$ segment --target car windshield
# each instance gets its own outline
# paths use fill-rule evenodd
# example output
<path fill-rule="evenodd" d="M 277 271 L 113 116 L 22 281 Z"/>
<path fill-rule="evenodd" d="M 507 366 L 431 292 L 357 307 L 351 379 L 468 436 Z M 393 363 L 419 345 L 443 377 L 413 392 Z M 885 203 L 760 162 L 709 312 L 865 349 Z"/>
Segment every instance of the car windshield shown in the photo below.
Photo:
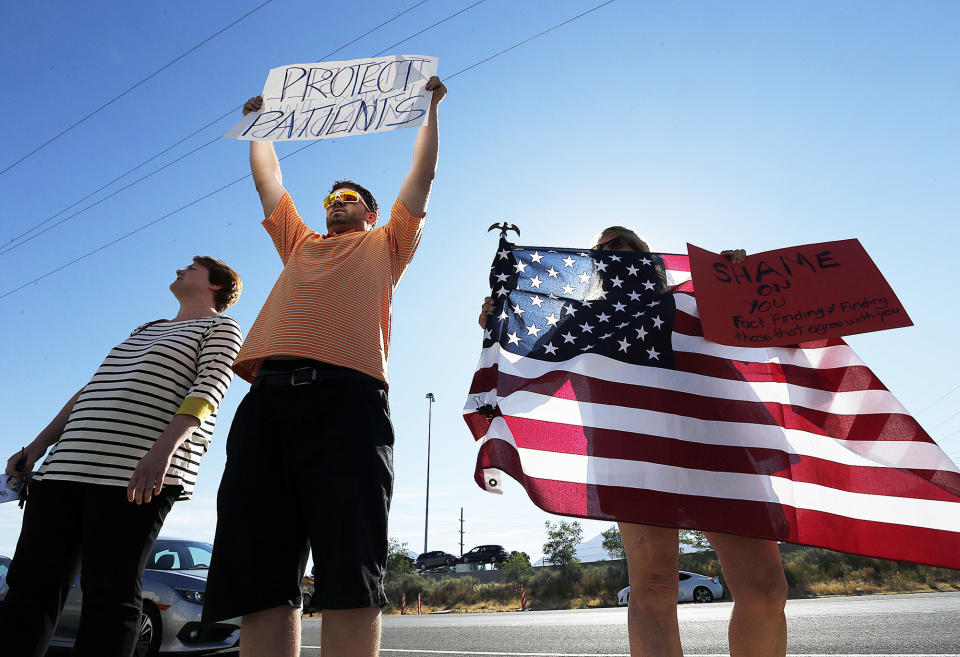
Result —
<path fill-rule="evenodd" d="M 193 541 L 166 539 L 158 539 L 148 560 L 146 568 L 154 570 L 180 570 L 203 569 L 209 568 L 210 560 L 212 553 L 212 546 L 206 543 Z"/>

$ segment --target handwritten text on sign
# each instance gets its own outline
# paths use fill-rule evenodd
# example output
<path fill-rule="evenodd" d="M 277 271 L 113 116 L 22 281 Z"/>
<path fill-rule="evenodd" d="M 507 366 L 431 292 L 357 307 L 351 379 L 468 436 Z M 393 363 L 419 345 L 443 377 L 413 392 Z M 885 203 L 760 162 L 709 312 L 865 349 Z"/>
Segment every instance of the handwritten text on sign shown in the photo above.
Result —
<path fill-rule="evenodd" d="M 248 114 L 225 134 L 227 138 L 264 141 L 286 141 L 334 138 L 420 126 L 426 123 L 432 93 L 424 90 L 425 83 L 437 72 L 438 61 L 435 57 L 412 55 L 397 55 L 377 58 L 284 66 L 270 70 L 263 92 L 264 106 L 260 112 Z"/>
<path fill-rule="evenodd" d="M 741 265 L 734 265 L 727 259 L 689 244 L 688 249 L 696 299 L 705 338 L 720 344 L 757 347 L 791 345 L 795 343 L 913 325 L 896 296 L 857 239 L 850 239 L 788 248 L 751 255 Z"/>

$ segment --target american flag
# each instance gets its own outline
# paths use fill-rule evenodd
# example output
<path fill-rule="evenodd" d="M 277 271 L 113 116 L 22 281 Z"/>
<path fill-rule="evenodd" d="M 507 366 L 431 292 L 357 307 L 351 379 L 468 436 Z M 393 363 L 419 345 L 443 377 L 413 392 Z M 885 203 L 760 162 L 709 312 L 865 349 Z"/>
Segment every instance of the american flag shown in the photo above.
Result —
<path fill-rule="evenodd" d="M 488 317 L 481 356 L 463 414 L 480 448 L 474 478 L 486 490 L 500 492 L 504 472 L 520 483 L 536 506 L 556 514 L 748 535 L 870 556 L 960 569 L 960 471 L 841 338 L 807 342 L 792 348 L 737 348 L 703 339 L 687 256 L 518 246 L 501 239 L 489 278 L 497 311 Z"/>

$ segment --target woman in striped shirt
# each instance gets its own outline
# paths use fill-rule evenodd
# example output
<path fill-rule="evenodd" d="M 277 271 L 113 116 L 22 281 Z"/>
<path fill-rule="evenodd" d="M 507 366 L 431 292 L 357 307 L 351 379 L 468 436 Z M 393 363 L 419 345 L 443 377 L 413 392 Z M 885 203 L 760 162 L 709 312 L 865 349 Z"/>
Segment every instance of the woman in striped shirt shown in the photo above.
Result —
<path fill-rule="evenodd" d="M 211 439 L 218 407 L 232 379 L 231 365 L 242 344 L 238 322 L 220 314 L 238 299 L 242 284 L 237 274 L 221 261 L 197 256 L 169 287 L 181 306 L 175 318 L 143 324 L 109 353 L 90 381 L 76 393 L 34 441 L 7 461 L 7 475 L 27 474 L 52 444 L 52 448 L 30 485 L 20 537 L 7 579 L 10 589 L 0 609 L 0 634 L 4 651 L 23 656 L 45 654 L 69 589 L 82 567 L 83 606 L 74 655 L 128 656 L 133 652 L 142 613 L 141 576 L 151 548 L 174 501 L 191 497 L 200 460 Z"/>

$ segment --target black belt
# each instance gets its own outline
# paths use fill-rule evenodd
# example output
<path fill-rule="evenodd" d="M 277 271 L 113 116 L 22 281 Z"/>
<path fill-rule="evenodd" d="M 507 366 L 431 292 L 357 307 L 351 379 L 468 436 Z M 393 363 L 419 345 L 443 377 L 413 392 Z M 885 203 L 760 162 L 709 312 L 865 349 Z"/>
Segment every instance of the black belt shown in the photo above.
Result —
<path fill-rule="evenodd" d="M 314 384 L 334 379 L 351 378 L 359 378 L 383 387 L 379 381 L 363 373 L 353 369 L 307 359 L 276 361 L 270 360 L 264 362 L 265 367 L 261 367 L 251 386 L 251 391 L 264 387 L 291 387 Z"/>

